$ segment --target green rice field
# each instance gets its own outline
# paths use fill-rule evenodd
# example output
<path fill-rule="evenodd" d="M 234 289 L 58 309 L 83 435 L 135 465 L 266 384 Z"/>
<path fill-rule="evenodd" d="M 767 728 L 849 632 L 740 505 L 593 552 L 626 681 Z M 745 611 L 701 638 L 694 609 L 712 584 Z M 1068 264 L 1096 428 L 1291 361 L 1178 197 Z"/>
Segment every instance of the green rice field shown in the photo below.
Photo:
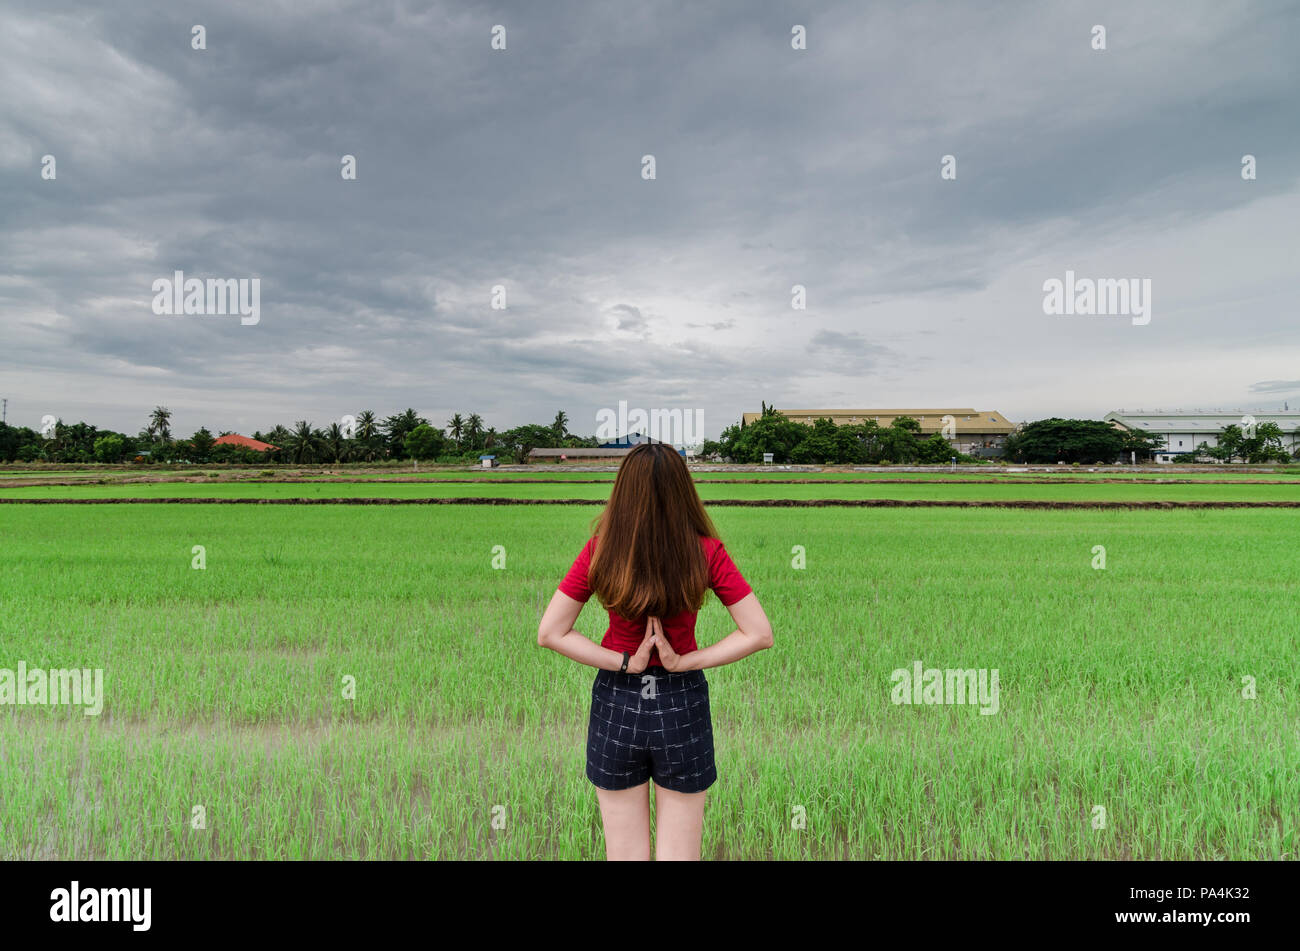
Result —
<path fill-rule="evenodd" d="M 838 481 L 819 484 L 749 483 L 698 483 L 699 496 L 706 501 L 729 499 L 861 499 L 1007 501 L 1023 500 L 1156 502 L 1167 501 L 1221 501 L 1300 502 L 1300 481 L 1282 484 L 1156 483 L 1070 483 L 938 482 L 918 483 L 904 481 L 867 483 Z M 164 482 L 99 485 L 0 487 L 0 499 L 55 499 L 262 498 L 318 500 L 336 498 L 478 498 L 577 499 L 603 503 L 609 496 L 613 481 L 589 482 L 456 482 L 441 480 L 424 483 L 364 482 Z"/>
<path fill-rule="evenodd" d="M 375 469 L 358 463 L 338 466 L 282 467 L 267 469 L 197 465 L 183 468 L 122 467 L 49 469 L 0 469 L 0 484 L 22 480 L 130 482 L 155 479 L 176 480 L 196 478 L 265 481 L 284 479 L 333 481 L 381 480 L 456 481 L 613 481 L 616 466 L 576 467 L 565 465 L 543 465 L 489 469 L 456 467 L 418 468 L 389 466 Z M 695 467 L 696 481 L 807 481 L 912 480 L 974 481 L 995 480 L 1065 481 L 1070 480 L 1104 481 L 1109 480 L 1166 482 L 1187 481 L 1300 481 L 1300 466 L 1245 467 L 1236 465 L 1173 471 L 1165 467 L 1147 466 L 1122 469 L 1066 466 L 971 467 L 950 471 L 944 467 L 917 469 L 881 467 Z"/>
<path fill-rule="evenodd" d="M 103 668 L 103 713 L 89 717 L 77 706 L 0 705 L 0 859 L 360 858 L 603 859 L 600 812 L 583 768 L 592 670 L 535 644 L 541 612 L 584 540 L 609 485 L 512 484 L 188 483 L 0 488 L 0 498 L 463 496 L 591 499 L 582 506 L 428 506 L 0 505 L 0 668 Z M 710 514 L 774 623 L 775 647 L 708 673 L 719 771 L 705 815 L 705 859 L 1294 859 L 1300 856 L 1299 512 L 1282 509 L 1117 510 L 716 508 Z M 990 485 L 953 482 L 936 485 L 701 484 L 704 498 L 1297 499 L 1300 485 Z M 894 704 L 892 671 L 928 667 L 998 670 L 997 713 L 969 704 Z M 702 646 L 732 630 L 725 609 L 710 597 L 696 627 Z M 597 640 L 605 629 L 604 611 L 593 601 L 576 626 Z"/>

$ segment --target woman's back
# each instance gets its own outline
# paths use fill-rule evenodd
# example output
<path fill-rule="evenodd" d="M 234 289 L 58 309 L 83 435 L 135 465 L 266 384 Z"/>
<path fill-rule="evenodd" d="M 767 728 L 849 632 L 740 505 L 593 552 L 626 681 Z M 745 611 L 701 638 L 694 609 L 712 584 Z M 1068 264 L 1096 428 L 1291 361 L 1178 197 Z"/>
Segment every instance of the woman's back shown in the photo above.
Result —
<path fill-rule="evenodd" d="M 752 590 L 735 565 L 720 538 L 701 535 L 699 539 L 708 570 L 708 588 L 714 592 L 725 607 L 734 604 L 749 594 Z M 610 608 L 608 612 L 609 625 L 601 645 L 612 650 L 634 652 L 644 637 L 646 617 L 627 618 Z M 591 560 L 600 537 L 594 535 L 586 544 L 559 586 L 560 591 L 577 601 L 586 602 L 594 592 L 589 577 Z M 696 650 L 695 629 L 697 611 L 685 610 L 659 620 L 674 651 L 681 654 Z M 652 655 L 649 666 L 662 666 L 658 656 Z"/>

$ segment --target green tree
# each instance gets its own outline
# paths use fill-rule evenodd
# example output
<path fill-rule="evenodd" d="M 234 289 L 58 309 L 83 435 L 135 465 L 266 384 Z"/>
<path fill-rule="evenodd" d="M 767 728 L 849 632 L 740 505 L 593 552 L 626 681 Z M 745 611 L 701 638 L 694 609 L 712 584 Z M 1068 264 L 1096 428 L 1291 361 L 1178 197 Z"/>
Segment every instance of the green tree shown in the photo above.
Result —
<path fill-rule="evenodd" d="M 1242 428 L 1235 424 L 1228 424 L 1218 436 L 1218 445 L 1211 451 L 1213 456 L 1217 459 L 1224 462 L 1232 462 L 1234 458 L 1241 456 L 1244 460 L 1246 449 L 1246 439 Z"/>
<path fill-rule="evenodd" d="M 920 441 L 916 447 L 916 462 L 925 465 L 948 464 L 955 457 L 962 456 L 941 434 L 936 432 L 927 439 Z"/>
<path fill-rule="evenodd" d="M 418 415 L 413 408 L 409 408 L 402 413 L 389 417 L 384 421 L 383 426 L 389 454 L 394 458 L 406 458 L 405 441 L 406 435 L 419 426 L 429 424 L 428 420 Z"/>
<path fill-rule="evenodd" d="M 83 421 L 67 426 L 60 420 L 56 423 L 55 442 L 58 460 L 65 462 L 80 462 L 84 463 L 94 461 L 94 442 L 100 436 L 108 433 L 102 433 L 95 427 Z"/>
<path fill-rule="evenodd" d="M 451 419 L 446 423 L 446 428 L 459 449 L 461 445 L 464 428 L 464 421 L 460 413 L 455 413 Z"/>
<path fill-rule="evenodd" d="M 418 460 L 434 459 L 443 451 L 446 441 L 443 434 L 426 423 L 421 423 L 412 429 L 406 436 L 404 442 L 404 447 L 408 456 Z"/>
<path fill-rule="evenodd" d="M 838 454 L 838 445 L 836 440 L 837 428 L 830 418 L 819 418 L 810 426 L 805 427 L 807 431 L 801 440 L 790 450 L 790 458 L 792 462 L 800 464 L 820 464 L 834 462 Z"/>
<path fill-rule="evenodd" d="M 117 434 L 109 434 L 96 439 L 94 446 L 94 453 L 97 460 L 104 463 L 114 464 L 121 461 L 126 449 L 124 437 Z"/>
<path fill-rule="evenodd" d="M 300 420 L 295 424 L 295 428 L 289 435 L 284 445 L 290 461 L 296 464 L 306 464 L 318 461 L 323 454 L 324 448 L 323 434 L 312 427 L 310 423 L 304 420 Z"/>
<path fill-rule="evenodd" d="M 1042 464 L 1063 463 L 1113 462 L 1119 455 L 1126 444 L 1125 436 L 1119 429 L 1104 421 L 1052 418 L 1025 424 L 1019 431 L 1009 436 L 1004 447 L 1004 457 L 1014 461 Z"/>
<path fill-rule="evenodd" d="M 158 405 L 151 415 L 146 432 L 150 440 L 164 445 L 171 441 L 170 425 L 171 411 L 164 407 Z"/>
<path fill-rule="evenodd" d="M 20 459 L 29 461 L 38 455 L 43 441 L 39 433 L 27 427 L 16 427 L 0 422 L 0 460 L 11 462 Z"/>
<path fill-rule="evenodd" d="M 1248 463 L 1257 464 L 1278 461 L 1288 461 L 1289 456 L 1282 447 L 1283 433 L 1278 424 L 1272 421 L 1266 421 L 1255 426 L 1253 435 L 1246 436 L 1244 432 L 1239 451 Z"/>
<path fill-rule="evenodd" d="M 215 445 L 215 437 L 204 427 L 200 427 L 189 440 L 192 452 L 193 461 L 201 463 L 209 461 Z"/>
<path fill-rule="evenodd" d="M 1135 453 L 1138 459 L 1147 460 L 1163 446 L 1162 438 L 1144 430 L 1135 428 L 1130 430 L 1117 430 L 1121 433 L 1122 439 L 1120 450 L 1121 458 L 1125 460 L 1131 458 L 1130 454 Z"/>
<path fill-rule="evenodd" d="M 557 448 L 553 427 L 530 424 L 512 429 L 501 435 L 500 440 L 504 450 L 512 455 L 515 461 L 522 464 L 527 462 L 529 453 L 536 448 Z"/>
<path fill-rule="evenodd" d="M 776 463 L 782 464 L 791 462 L 794 450 L 808 434 L 809 426 L 791 420 L 779 413 L 773 411 L 743 426 L 737 425 L 727 428 L 721 435 L 724 455 L 741 464 L 762 463 L 764 453 L 772 453 Z"/>
<path fill-rule="evenodd" d="M 916 419 L 906 416 L 900 416 L 893 419 L 888 427 L 881 428 L 876 432 L 879 443 L 880 459 L 900 464 L 909 464 L 917 461 L 919 452 L 919 443 L 921 434 L 920 425 Z"/>
<path fill-rule="evenodd" d="M 288 458 L 288 447 L 293 438 L 293 434 L 282 424 L 278 424 L 261 440 L 277 447 L 275 452 L 268 452 L 267 456 L 274 455 L 277 461 Z"/>
<path fill-rule="evenodd" d="M 478 413 L 471 413 L 465 424 L 465 439 L 469 450 L 475 452 L 481 452 L 484 447 L 484 436 L 483 419 Z"/>
<path fill-rule="evenodd" d="M 374 412 L 369 410 L 362 410 L 357 416 L 354 437 L 356 453 L 363 461 L 372 461 L 379 456 L 381 452 L 379 427 Z"/>
<path fill-rule="evenodd" d="M 43 448 L 44 452 L 43 458 L 56 462 L 69 461 L 64 459 L 64 451 L 66 443 L 66 436 L 67 428 L 60 417 L 57 419 L 49 437 L 45 440 Z"/>
<path fill-rule="evenodd" d="M 345 462 L 349 453 L 349 441 L 338 421 L 333 421 L 323 434 L 322 445 L 325 459 L 333 463 Z"/>
<path fill-rule="evenodd" d="M 838 464 L 853 465 L 865 463 L 867 459 L 866 427 L 860 424 L 847 424 L 836 427 L 834 438 L 835 454 L 833 461 Z"/>

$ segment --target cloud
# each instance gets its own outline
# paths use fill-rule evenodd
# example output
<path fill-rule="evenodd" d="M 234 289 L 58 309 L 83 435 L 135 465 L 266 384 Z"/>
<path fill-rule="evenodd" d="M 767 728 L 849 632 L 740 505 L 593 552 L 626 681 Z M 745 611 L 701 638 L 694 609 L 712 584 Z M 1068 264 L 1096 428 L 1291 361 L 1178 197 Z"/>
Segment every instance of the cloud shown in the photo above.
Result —
<path fill-rule="evenodd" d="M 808 344 L 807 350 L 825 364 L 833 372 L 849 374 L 863 373 L 900 360 L 901 356 L 889 347 L 869 341 L 857 332 L 843 332 L 822 329 L 814 334 Z"/>
<path fill-rule="evenodd" d="M 88 0 L 13 0 L 0 39 L 0 304 L 10 421 L 32 425 L 46 412 L 134 432 L 159 401 L 173 407 L 177 432 L 242 428 L 415 406 L 435 417 L 477 411 L 498 429 L 617 404 L 709 406 L 710 436 L 762 399 L 788 405 L 986 404 L 1018 418 L 1103 414 L 1118 404 L 1235 403 L 1250 395 L 1289 394 L 1300 343 L 1290 321 L 1295 219 L 1300 213 L 1300 131 L 1290 117 L 1300 73 L 1290 45 L 1300 11 L 1278 6 L 1245 18 L 1210 1 L 1101 5 L 1084 25 L 1066 8 L 1001 4 L 973 8 L 816 2 L 802 12 L 810 48 L 791 50 L 788 18 L 749 3 L 511 6 L 506 52 L 490 51 L 488 21 L 452 2 L 278 4 L 230 0 L 199 13 L 163 0 L 110 10 Z M 1154 277 L 1156 302 L 1149 327 L 1043 318 L 1040 284 L 1070 268 L 1081 274 Z M 151 282 L 179 270 L 198 277 L 261 277 L 261 323 L 152 315 Z M 1112 23 L 1108 51 L 1089 48 L 1091 21 Z M 205 20 L 208 49 L 190 48 L 193 20 Z M 790 287 L 808 287 L 808 311 L 790 310 Z M 1239 178 L 1243 153 L 1258 156 L 1258 180 Z M 940 157 L 956 156 L 957 179 L 940 179 Z M 657 179 L 641 179 L 641 155 L 657 157 Z M 356 156 L 357 180 L 340 177 L 341 156 Z M 43 155 L 57 157 L 57 179 L 40 178 Z M 508 307 L 492 307 L 494 286 L 507 287 Z"/>
<path fill-rule="evenodd" d="M 620 304 L 610 307 L 609 309 L 614 318 L 617 330 L 623 332 L 645 334 L 648 330 L 648 323 L 640 309 L 631 305 Z"/>
<path fill-rule="evenodd" d="M 1253 393 L 1276 394 L 1288 394 L 1300 391 L 1300 380 L 1272 380 L 1254 383 L 1248 389 Z"/>

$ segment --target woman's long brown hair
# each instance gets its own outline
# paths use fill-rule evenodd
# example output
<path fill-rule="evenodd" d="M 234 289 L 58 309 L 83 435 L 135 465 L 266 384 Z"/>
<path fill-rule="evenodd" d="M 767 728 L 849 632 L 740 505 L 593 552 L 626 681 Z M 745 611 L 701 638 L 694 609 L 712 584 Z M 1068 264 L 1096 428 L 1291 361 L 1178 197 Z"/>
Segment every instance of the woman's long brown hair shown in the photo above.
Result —
<path fill-rule="evenodd" d="M 620 464 L 608 504 L 597 520 L 597 540 L 588 569 L 589 583 L 606 608 L 630 620 L 651 616 L 662 618 L 700 609 L 708 586 L 708 565 L 700 543 L 701 536 L 717 538 L 717 532 L 699 497 L 685 461 L 671 445 L 660 443 L 646 443 L 635 446 Z"/>

